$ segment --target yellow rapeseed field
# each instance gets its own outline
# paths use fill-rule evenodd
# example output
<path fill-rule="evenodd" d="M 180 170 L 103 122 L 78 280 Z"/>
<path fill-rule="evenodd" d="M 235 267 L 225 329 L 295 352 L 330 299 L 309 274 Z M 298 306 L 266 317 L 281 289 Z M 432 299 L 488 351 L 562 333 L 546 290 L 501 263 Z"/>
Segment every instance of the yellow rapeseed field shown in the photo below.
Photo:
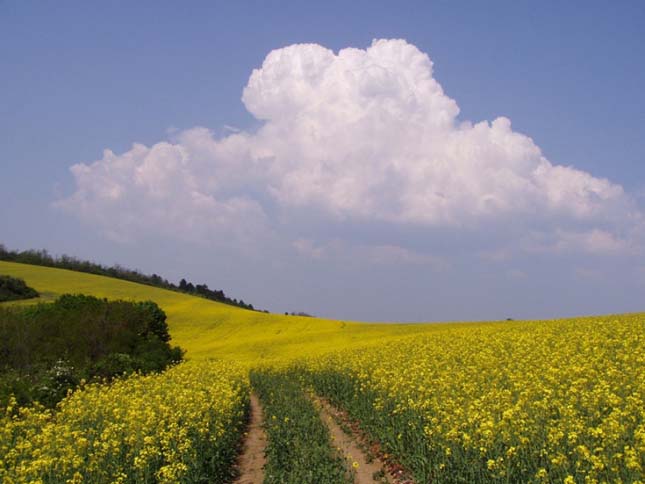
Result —
<path fill-rule="evenodd" d="M 163 483 L 192 482 L 223 482 L 228 475 L 229 466 L 235 455 L 235 446 L 244 429 L 244 416 L 248 400 L 248 369 L 230 362 L 200 362 L 183 364 L 158 375 L 135 376 L 117 381 L 111 385 L 90 384 L 63 400 L 55 412 L 38 407 L 15 408 L 10 404 L 0 417 L 0 481 L 6 484 L 59 482 L 82 483 L 158 482 Z"/>
<path fill-rule="evenodd" d="M 186 349 L 189 361 L 162 375 L 130 378 L 109 386 L 89 385 L 65 399 L 55 413 L 37 409 L 7 409 L 0 424 L 0 475 L 4 482 L 101 482 L 197 482 L 201 473 L 224 476 L 248 396 L 248 370 L 260 367 L 288 371 L 350 414 L 370 437 L 380 442 L 386 454 L 410 470 L 418 482 L 612 482 L 637 483 L 645 480 L 645 314 L 590 317 L 545 321 L 433 324 L 369 324 L 253 312 L 178 293 L 104 277 L 0 261 L 0 273 L 20 277 L 49 298 L 68 292 L 114 298 L 156 301 L 167 314 L 172 341 Z M 209 455 L 207 449 L 216 449 L 206 470 L 199 456 Z"/>
<path fill-rule="evenodd" d="M 239 361 L 256 362 L 260 360 L 280 360 L 304 355 L 321 354 L 337 348 L 350 346 L 370 340 L 380 340 L 394 335 L 433 330 L 437 325 L 395 325 L 373 324 L 274 314 L 246 310 L 232 306 L 176 292 L 107 277 L 65 270 L 0 261 L 0 273 L 22 278 L 43 295 L 45 300 L 52 299 L 64 293 L 79 293 L 112 299 L 140 300 L 153 300 L 167 313 L 172 343 L 187 349 L 187 359 L 224 358 Z M 32 303 L 37 300 L 32 300 L 18 304 Z"/>
<path fill-rule="evenodd" d="M 307 378 L 319 392 L 345 408 L 410 469 L 420 482 L 637 482 L 642 479 L 645 454 L 645 319 L 641 315 L 592 319 L 586 318 L 528 324 L 519 322 L 462 329 L 456 328 L 426 336 L 400 340 L 388 345 L 376 345 L 358 350 L 347 350 L 309 360 L 306 366 Z"/>

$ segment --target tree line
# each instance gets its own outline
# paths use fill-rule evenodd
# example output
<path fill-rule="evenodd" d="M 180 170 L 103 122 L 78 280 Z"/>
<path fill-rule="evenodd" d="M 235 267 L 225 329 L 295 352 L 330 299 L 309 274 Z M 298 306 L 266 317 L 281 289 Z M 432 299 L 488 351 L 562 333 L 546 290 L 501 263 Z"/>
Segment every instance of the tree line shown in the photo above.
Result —
<path fill-rule="evenodd" d="M 8 249 L 0 243 L 0 260 L 64 269 L 116 278 L 198 296 L 211 300 L 251 310 L 255 310 L 252 304 L 247 304 L 241 299 L 230 298 L 221 290 L 212 290 L 205 284 L 194 284 L 182 279 L 179 284 L 175 284 L 156 274 L 146 275 L 137 270 L 128 269 L 119 265 L 107 266 L 66 255 L 52 256 L 46 249 L 18 251 Z"/>

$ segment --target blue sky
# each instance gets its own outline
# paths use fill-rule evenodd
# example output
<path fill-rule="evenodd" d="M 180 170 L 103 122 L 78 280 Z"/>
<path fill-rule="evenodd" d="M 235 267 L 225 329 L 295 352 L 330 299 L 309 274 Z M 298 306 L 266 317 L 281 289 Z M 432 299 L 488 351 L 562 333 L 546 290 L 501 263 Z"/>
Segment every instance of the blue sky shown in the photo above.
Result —
<path fill-rule="evenodd" d="M 641 310 L 645 276 L 642 217 L 645 188 L 645 65 L 645 8 L 641 2 L 593 2 L 537 4 L 526 2 L 253 2 L 110 2 L 49 3 L 0 1 L 0 240 L 13 249 L 44 247 L 55 253 L 68 253 L 110 264 L 116 262 L 175 279 L 184 276 L 275 311 L 302 310 L 329 317 L 380 320 L 494 319 L 512 316 L 532 318 Z M 291 74 L 303 62 L 335 64 L 324 78 L 335 86 L 354 88 L 351 81 L 332 77 L 355 61 L 338 61 L 339 50 L 354 46 L 372 60 L 390 55 L 370 48 L 373 39 L 405 39 L 408 44 L 388 46 L 429 56 L 433 63 L 431 78 L 444 90 L 440 102 L 452 100 L 460 108 L 450 131 L 416 132 L 404 123 L 416 117 L 431 124 L 436 112 L 421 103 L 408 113 L 405 98 L 428 73 L 423 69 L 408 72 L 409 63 L 386 65 L 392 82 L 413 79 L 404 91 L 393 93 L 384 78 L 369 75 L 371 97 L 337 99 L 339 110 L 349 105 L 364 123 L 343 129 L 357 144 L 343 148 L 339 133 L 326 133 L 330 112 L 311 108 L 321 99 L 333 108 L 333 91 L 307 90 L 302 99 L 290 92 L 302 83 Z M 309 42 L 332 50 L 287 51 L 276 64 L 280 78 L 265 70 L 241 101 L 253 69 L 259 69 L 271 51 Z M 139 143 L 151 148 L 166 140 L 175 151 L 131 154 L 134 171 L 117 173 L 102 151 L 109 148 L 117 158 Z M 303 118 L 339 146 L 307 144 L 296 133 Z M 513 124 L 466 134 L 454 130 L 461 122 L 493 121 L 502 116 Z M 447 177 L 454 182 L 445 209 L 428 198 Z M 233 155 L 207 155 L 233 143 L 234 129 L 249 135 Z M 554 167 L 571 167 L 576 171 L 533 176 L 541 155 Z M 537 190 L 529 198 L 508 188 L 518 179 L 502 178 L 509 171 Z M 144 164 L 148 159 L 146 189 L 123 182 Z M 69 171 L 72 165 L 101 161 L 82 181 Z M 168 167 L 177 152 L 188 153 L 189 167 L 179 173 Z M 195 179 L 210 208 L 186 196 Z M 107 185 L 118 188 L 122 203 L 98 196 Z M 268 158 L 273 160 L 268 173 L 245 175 Z M 191 225 L 168 207 L 200 214 Z M 285 151 L 268 136 L 278 132 L 295 151 Z M 387 141 L 379 151 L 370 152 L 374 132 Z M 490 151 L 501 135 L 506 151 Z M 457 167 L 443 172 L 433 168 L 443 163 Z M 469 146 L 466 154 L 454 155 L 455 147 Z M 394 98 L 397 115 L 384 108 Z M 532 139 L 528 149 L 515 134 Z M 382 181 L 394 170 L 397 183 Z M 308 175 L 322 169 L 320 180 Z M 489 196 L 491 206 L 478 203 Z M 257 119 L 270 111 L 270 120 Z"/>

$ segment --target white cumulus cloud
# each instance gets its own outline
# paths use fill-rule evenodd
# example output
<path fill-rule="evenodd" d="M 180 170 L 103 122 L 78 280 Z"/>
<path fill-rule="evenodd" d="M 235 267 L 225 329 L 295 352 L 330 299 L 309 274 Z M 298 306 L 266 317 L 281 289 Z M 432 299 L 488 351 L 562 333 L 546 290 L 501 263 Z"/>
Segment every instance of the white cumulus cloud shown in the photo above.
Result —
<path fill-rule="evenodd" d="M 180 132 L 173 140 L 148 147 L 137 145 L 119 156 L 107 150 L 99 161 L 72 166 L 77 191 L 58 205 L 95 224 L 115 238 L 130 238 L 150 230 L 187 238 L 206 238 L 232 234 L 231 240 L 254 240 L 277 224 L 290 224 L 290 214 L 310 211 L 323 222 L 379 223 L 453 230 L 481 227 L 492 222 L 536 224 L 539 230 L 557 234 L 561 250 L 577 245 L 590 252 L 617 252 L 627 243 L 611 233 L 613 225 L 625 225 L 641 217 L 634 202 L 619 185 L 574 168 L 550 163 L 530 137 L 513 131 L 510 120 L 504 117 L 475 123 L 460 120 L 458 103 L 446 95 L 433 75 L 433 64 L 427 54 L 403 40 L 376 40 L 366 49 L 347 48 L 336 53 L 317 44 L 297 44 L 269 52 L 261 67 L 253 71 L 243 93 L 244 106 L 263 124 L 255 133 L 240 131 L 218 139 L 203 127 Z M 317 251 L 304 235 L 290 243 L 299 251 Z M 390 243 L 376 242 L 374 246 L 389 247 Z"/>
<path fill-rule="evenodd" d="M 228 239 L 237 244 L 248 243 L 255 233 L 266 225 L 264 211 L 258 202 L 248 197 L 232 195 L 221 197 L 216 196 L 215 182 L 204 173 L 204 168 L 191 152 L 182 145 L 163 142 L 149 148 L 136 143 L 131 150 L 121 155 L 116 155 L 109 150 L 105 151 L 102 159 L 90 164 L 78 164 L 71 167 L 77 186 L 76 192 L 66 199 L 56 202 L 56 206 L 76 214 L 83 219 L 99 227 L 107 236 L 120 241 L 131 241 L 146 236 L 160 234 L 183 240 L 195 241 Z"/>

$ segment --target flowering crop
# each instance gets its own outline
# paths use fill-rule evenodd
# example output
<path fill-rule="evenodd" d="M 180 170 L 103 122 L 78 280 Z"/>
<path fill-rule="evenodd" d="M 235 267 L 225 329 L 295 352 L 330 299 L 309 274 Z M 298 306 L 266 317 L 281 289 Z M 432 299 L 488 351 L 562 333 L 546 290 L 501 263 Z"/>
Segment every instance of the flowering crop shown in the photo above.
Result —
<path fill-rule="evenodd" d="M 244 368 L 232 363 L 189 362 L 161 375 L 121 380 L 109 389 L 93 384 L 67 398 L 55 413 L 39 409 L 12 409 L 0 415 L 0 481 L 5 482 L 152 482 L 221 481 L 227 475 L 248 398 L 247 369 L 261 367 L 290 375 L 348 412 L 374 440 L 380 441 L 381 449 L 413 472 L 417 482 L 614 482 L 637 483 L 645 481 L 645 314 L 533 322 L 446 324 L 364 324 L 248 311 L 178 293 L 99 276 L 0 261 L 0 271 L 22 278 L 48 297 L 67 291 L 112 298 L 154 300 L 166 311 L 173 342 L 187 349 L 189 359 L 217 357 L 227 361 L 244 361 Z M 257 372 L 256 388 L 260 390 L 268 371 Z"/>
<path fill-rule="evenodd" d="M 493 324 L 460 329 L 455 328 L 425 336 L 396 339 L 358 350 L 347 350 L 308 360 L 304 374 L 317 391 L 348 411 L 374 439 L 378 440 L 423 482 L 641 482 L 645 465 L 645 319 L 641 316 L 621 316 L 604 319 L 577 319 L 546 322 Z"/>
<path fill-rule="evenodd" d="M 228 479 L 231 464 L 235 456 L 235 448 L 243 430 L 248 402 L 248 383 L 245 369 L 231 363 L 215 362 L 182 364 L 162 374 L 133 377 L 117 381 L 111 385 L 91 384 L 62 401 L 55 412 L 36 407 L 8 408 L 0 416 L 0 481 L 5 483 L 156 482 L 223 482 Z"/>

